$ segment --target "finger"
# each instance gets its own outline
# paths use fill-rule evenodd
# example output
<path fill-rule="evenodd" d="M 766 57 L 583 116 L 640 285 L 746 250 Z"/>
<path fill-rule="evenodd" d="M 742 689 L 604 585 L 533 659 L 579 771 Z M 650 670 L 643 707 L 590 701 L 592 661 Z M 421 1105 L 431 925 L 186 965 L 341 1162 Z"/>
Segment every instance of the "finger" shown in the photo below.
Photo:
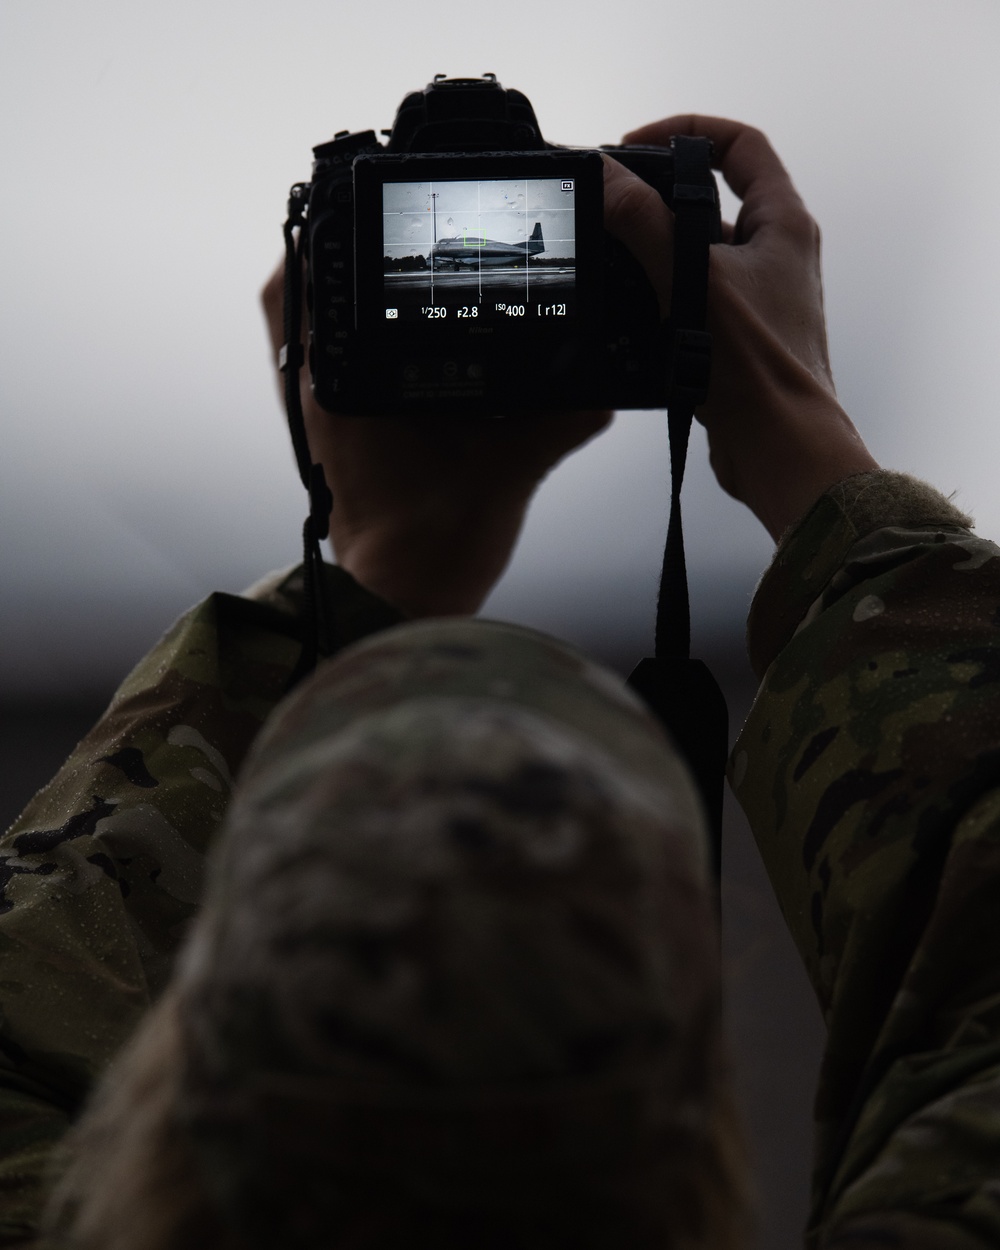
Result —
<path fill-rule="evenodd" d="M 784 232 L 802 229 L 808 235 L 815 227 L 783 164 L 765 135 L 754 127 L 727 119 L 691 114 L 677 115 L 632 131 L 625 138 L 626 143 L 667 145 L 674 134 L 705 136 L 713 142 L 713 165 L 721 171 L 727 183 L 744 204 L 740 219 L 740 240 L 745 243 L 761 230 L 776 229 Z"/>
<path fill-rule="evenodd" d="M 628 249 L 644 269 L 652 284 L 660 302 L 661 316 L 669 315 L 672 268 L 673 214 L 654 189 L 614 159 L 604 154 L 604 196 L 605 228 Z"/>

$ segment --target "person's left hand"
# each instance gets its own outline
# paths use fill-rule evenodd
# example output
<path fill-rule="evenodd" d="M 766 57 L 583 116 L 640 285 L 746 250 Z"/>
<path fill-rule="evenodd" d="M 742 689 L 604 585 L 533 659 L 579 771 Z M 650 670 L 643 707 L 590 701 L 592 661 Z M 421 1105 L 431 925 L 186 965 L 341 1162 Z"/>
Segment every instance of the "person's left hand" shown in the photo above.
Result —
<path fill-rule="evenodd" d="M 608 426 L 612 414 L 602 410 L 503 417 L 363 417 L 328 413 L 316 404 L 307 365 L 301 371 L 301 396 L 312 461 L 321 463 L 334 499 L 329 537 L 339 564 L 369 589 L 412 617 L 473 613 L 480 606 L 507 565 L 534 490 L 560 459 Z M 279 266 L 261 292 L 275 363 L 283 340 L 283 267 Z"/>

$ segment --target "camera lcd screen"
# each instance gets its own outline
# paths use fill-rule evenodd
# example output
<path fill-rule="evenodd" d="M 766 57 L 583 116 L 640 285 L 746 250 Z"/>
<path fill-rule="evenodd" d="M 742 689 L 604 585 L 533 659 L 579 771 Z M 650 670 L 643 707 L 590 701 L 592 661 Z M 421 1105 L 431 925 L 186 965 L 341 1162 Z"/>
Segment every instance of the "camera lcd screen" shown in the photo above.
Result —
<path fill-rule="evenodd" d="M 529 177 L 525 178 L 384 182 L 382 186 L 382 226 L 384 317 L 388 320 L 432 323 L 546 321 L 555 322 L 576 317 L 576 178 Z"/>

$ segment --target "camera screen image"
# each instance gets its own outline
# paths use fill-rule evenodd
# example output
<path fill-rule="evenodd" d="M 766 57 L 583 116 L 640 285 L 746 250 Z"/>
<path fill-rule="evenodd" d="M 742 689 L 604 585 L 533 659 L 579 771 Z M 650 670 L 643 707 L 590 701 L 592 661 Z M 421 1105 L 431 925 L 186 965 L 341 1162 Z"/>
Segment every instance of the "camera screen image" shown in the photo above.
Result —
<path fill-rule="evenodd" d="M 546 320 L 573 317 L 576 280 L 575 178 L 525 178 L 383 183 L 383 270 L 386 320 L 433 321 L 476 319 L 483 321 Z"/>

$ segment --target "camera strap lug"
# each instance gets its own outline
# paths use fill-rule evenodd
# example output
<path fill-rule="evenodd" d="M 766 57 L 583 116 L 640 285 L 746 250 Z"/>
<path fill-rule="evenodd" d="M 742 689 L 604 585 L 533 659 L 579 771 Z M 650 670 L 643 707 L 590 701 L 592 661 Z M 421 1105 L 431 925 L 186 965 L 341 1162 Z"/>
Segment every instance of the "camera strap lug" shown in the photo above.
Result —
<path fill-rule="evenodd" d="M 290 344 L 286 343 L 279 349 L 278 360 L 278 369 L 283 375 L 290 368 L 296 371 L 301 368 L 304 361 L 304 354 L 301 343 L 297 344 Z"/>

